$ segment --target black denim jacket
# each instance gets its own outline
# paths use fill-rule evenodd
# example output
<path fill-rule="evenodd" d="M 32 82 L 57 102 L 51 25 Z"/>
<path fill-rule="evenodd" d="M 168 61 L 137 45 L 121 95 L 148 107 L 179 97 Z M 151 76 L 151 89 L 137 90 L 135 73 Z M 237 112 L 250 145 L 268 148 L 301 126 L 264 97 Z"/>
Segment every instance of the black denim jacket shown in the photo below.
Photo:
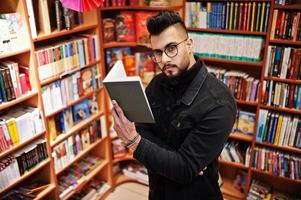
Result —
<path fill-rule="evenodd" d="M 163 73 L 154 78 L 146 89 L 146 93 L 150 103 L 156 122 L 155 124 L 136 124 L 137 131 L 141 134 L 142 138 L 134 154 L 136 159 L 147 167 L 149 174 L 149 183 L 150 189 L 149 196 L 151 200 L 211 200 L 223 199 L 218 184 L 218 164 L 217 159 L 221 151 L 234 124 L 236 112 L 236 103 L 229 89 L 212 75 L 208 73 L 205 65 L 201 60 L 197 60 L 195 66 L 200 68 L 181 97 L 176 99 L 173 91 L 178 88 L 167 87 L 163 84 L 167 78 Z M 207 167 L 202 176 L 197 174 L 206 167 Z"/>

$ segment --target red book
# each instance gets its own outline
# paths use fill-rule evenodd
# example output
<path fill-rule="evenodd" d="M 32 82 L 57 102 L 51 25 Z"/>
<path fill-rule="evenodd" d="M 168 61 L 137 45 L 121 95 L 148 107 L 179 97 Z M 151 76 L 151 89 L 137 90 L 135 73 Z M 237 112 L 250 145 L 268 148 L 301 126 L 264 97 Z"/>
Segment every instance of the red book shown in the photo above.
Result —
<path fill-rule="evenodd" d="M 30 78 L 30 71 L 29 67 L 24 67 L 26 66 L 19 65 L 19 70 L 20 74 L 19 77 L 21 86 L 22 94 L 26 93 L 26 92 L 31 90 L 32 88 L 31 89 Z M 23 74 L 25 75 L 22 75 Z"/>
<path fill-rule="evenodd" d="M 134 13 L 129 11 L 123 11 L 118 15 L 117 15 L 115 20 L 116 24 L 116 36 L 117 41 L 122 42 L 134 42 L 136 41 L 135 24 L 135 20 Z"/>
<path fill-rule="evenodd" d="M 147 30 L 146 24 L 147 18 L 148 18 L 155 15 L 157 13 L 155 12 L 149 12 L 140 11 L 136 12 L 136 17 L 135 15 L 136 21 L 136 38 L 137 38 L 136 42 L 139 43 L 145 44 L 146 43 L 150 43 L 149 38 L 149 34 Z"/>

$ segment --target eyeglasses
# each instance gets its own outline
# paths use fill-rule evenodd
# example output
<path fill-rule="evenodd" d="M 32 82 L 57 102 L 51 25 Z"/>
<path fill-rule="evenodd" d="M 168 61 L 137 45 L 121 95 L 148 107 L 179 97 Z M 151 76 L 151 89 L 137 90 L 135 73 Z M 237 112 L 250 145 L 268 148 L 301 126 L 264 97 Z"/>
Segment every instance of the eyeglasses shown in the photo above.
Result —
<path fill-rule="evenodd" d="M 179 45 L 185 41 L 187 41 L 188 38 L 186 38 L 186 39 L 176 44 L 171 44 L 165 47 L 163 51 L 161 50 L 154 50 L 150 56 L 154 63 L 161 63 L 162 61 L 163 52 L 170 58 L 172 58 L 176 56 L 177 56 L 178 52 L 178 45 Z"/>

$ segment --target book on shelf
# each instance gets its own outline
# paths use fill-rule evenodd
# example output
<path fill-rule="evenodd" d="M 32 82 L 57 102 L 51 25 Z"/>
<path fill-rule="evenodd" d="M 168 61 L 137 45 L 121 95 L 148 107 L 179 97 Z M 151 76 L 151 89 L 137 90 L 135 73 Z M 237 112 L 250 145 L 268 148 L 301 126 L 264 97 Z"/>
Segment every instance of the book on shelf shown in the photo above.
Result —
<path fill-rule="evenodd" d="M 235 188 L 239 191 L 241 192 L 239 193 L 244 193 L 246 192 L 245 189 L 247 182 L 247 172 L 242 170 L 238 169 L 235 174 L 235 179 L 234 177 L 233 184 L 234 188 Z"/>
<path fill-rule="evenodd" d="M 136 42 L 139 43 L 146 44 L 150 43 L 149 38 L 149 34 L 146 27 L 147 18 L 148 18 L 155 15 L 156 13 L 157 12 L 153 12 L 137 11 L 139 12 L 135 12 L 136 24 L 135 31 L 136 29 Z"/>
<path fill-rule="evenodd" d="M 124 67 L 121 61 L 117 61 L 111 70 L 107 75 L 103 81 L 103 83 L 109 94 L 111 99 L 116 101 L 124 111 L 125 115 L 130 121 L 137 122 L 154 123 L 154 118 L 147 99 L 140 77 L 137 76 L 127 77 Z"/>
<path fill-rule="evenodd" d="M 125 11 L 121 11 L 120 14 L 116 15 L 115 20 L 116 36 L 116 40 L 119 42 L 134 42 L 136 41 L 135 24 L 135 16 L 134 12 Z"/>
<path fill-rule="evenodd" d="M 51 185 L 40 181 L 34 181 L 36 182 L 32 183 L 23 184 L 14 189 L 9 191 L 2 197 L 1 196 L 1 200 L 4 199 L 32 199 L 37 197 L 39 193 L 46 189 Z"/>
<path fill-rule="evenodd" d="M 103 28 L 104 42 L 111 42 L 115 41 L 115 19 L 111 18 L 107 18 L 103 19 Z"/>
<path fill-rule="evenodd" d="M 243 111 L 239 110 L 237 114 L 237 119 L 234 127 L 234 131 L 237 131 L 241 133 L 250 135 L 254 134 L 255 122 L 256 118 L 256 114 L 251 112 Z"/>

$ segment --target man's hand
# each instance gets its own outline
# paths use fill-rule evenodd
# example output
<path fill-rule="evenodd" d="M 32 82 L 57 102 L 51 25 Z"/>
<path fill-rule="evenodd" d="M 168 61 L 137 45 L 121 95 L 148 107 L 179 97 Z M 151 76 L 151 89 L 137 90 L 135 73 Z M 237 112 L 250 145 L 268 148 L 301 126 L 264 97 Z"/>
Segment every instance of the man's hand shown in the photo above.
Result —
<path fill-rule="evenodd" d="M 123 111 L 114 99 L 112 102 L 113 105 L 112 114 L 114 121 L 114 127 L 113 127 L 119 137 L 127 147 L 131 148 L 134 152 L 137 147 L 139 143 L 141 138 L 139 134 L 137 132 L 134 123 L 128 120 L 125 116 Z"/>

